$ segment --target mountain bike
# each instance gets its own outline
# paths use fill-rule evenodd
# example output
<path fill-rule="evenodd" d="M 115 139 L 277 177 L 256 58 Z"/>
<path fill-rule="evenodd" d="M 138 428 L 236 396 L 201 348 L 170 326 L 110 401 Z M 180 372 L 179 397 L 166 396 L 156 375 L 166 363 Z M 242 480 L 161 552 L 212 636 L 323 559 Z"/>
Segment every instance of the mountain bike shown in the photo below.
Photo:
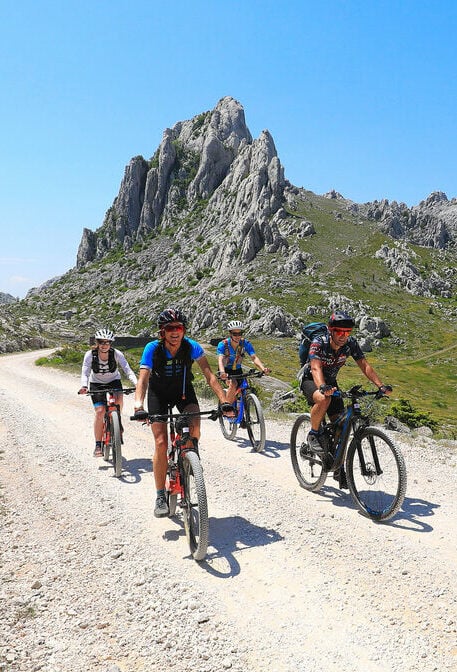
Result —
<path fill-rule="evenodd" d="M 128 388 L 122 389 L 114 388 L 105 390 L 87 391 L 86 395 L 91 396 L 105 391 L 107 397 L 103 422 L 102 446 L 103 452 L 103 457 L 106 462 L 111 460 L 114 470 L 114 474 L 118 479 L 122 473 L 122 446 L 123 440 L 122 435 L 123 429 L 121 419 L 120 406 L 116 401 L 116 394 L 122 393 L 126 395 L 135 392 L 135 388 Z"/>
<path fill-rule="evenodd" d="M 237 433 L 238 427 L 246 428 L 251 444 L 256 452 L 260 452 L 264 451 L 266 436 L 265 421 L 263 412 L 260 401 L 249 385 L 248 378 L 264 376 L 263 372 L 254 369 L 250 369 L 246 372 L 230 374 L 230 379 L 242 380 L 237 393 L 237 397 L 234 402 L 235 413 L 235 417 L 228 417 L 221 414 L 219 420 L 222 432 L 224 437 L 229 440 L 234 440 Z"/>
<path fill-rule="evenodd" d="M 406 493 L 407 478 L 405 462 L 399 447 L 381 430 L 370 424 L 369 412 L 374 402 L 386 395 L 379 391 L 365 391 L 359 386 L 355 386 L 346 392 L 338 390 L 334 394 L 350 400 L 342 414 L 332 422 L 322 422 L 323 435 L 321 439 L 323 446 L 323 453 L 311 452 L 307 439 L 310 428 L 310 413 L 305 413 L 297 418 L 292 429 L 290 443 L 290 451 L 293 470 L 301 486 L 310 491 L 317 491 L 323 486 L 329 472 L 345 468 L 349 491 L 357 506 L 364 515 L 376 521 L 385 521 L 393 517 L 401 507 Z M 373 400 L 368 403 L 365 413 L 361 412 L 359 400 L 372 395 Z"/>
<path fill-rule="evenodd" d="M 200 460 L 197 440 L 191 437 L 189 424 L 192 417 L 208 415 L 210 419 L 215 420 L 219 417 L 220 411 L 216 410 L 196 412 L 184 414 L 173 414 L 171 407 L 165 415 L 154 415 L 144 414 L 148 423 L 168 421 L 169 425 L 169 443 L 167 453 L 168 462 L 165 488 L 169 510 L 169 517 L 175 517 L 178 506 L 182 511 L 183 521 L 187 539 L 192 557 L 197 561 L 203 560 L 206 556 L 209 537 L 209 523 L 207 498 L 202 466 Z M 139 419 L 138 414 L 129 418 L 134 421 Z"/>

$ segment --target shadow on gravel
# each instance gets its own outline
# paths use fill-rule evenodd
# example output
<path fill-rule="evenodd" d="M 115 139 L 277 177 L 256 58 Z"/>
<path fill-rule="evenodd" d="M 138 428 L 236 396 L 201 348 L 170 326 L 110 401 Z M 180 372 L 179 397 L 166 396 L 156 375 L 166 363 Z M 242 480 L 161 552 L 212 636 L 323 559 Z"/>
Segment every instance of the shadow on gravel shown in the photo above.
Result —
<path fill-rule="evenodd" d="M 123 469 L 121 477 L 117 480 L 129 484 L 135 484 L 141 481 L 142 474 L 152 472 L 152 463 L 150 458 L 139 458 L 126 461 L 128 460 L 123 459 Z M 107 467 L 112 469 L 112 464 Z"/>
<path fill-rule="evenodd" d="M 268 458 L 279 458 L 282 451 L 288 450 L 291 444 L 287 443 L 284 443 L 276 441 L 269 441 L 267 438 L 265 448 L 263 452 L 257 453 L 261 456 Z M 243 438 L 238 436 L 229 443 L 235 444 L 235 447 L 250 449 L 250 452 L 254 453 L 256 452 L 253 448 L 248 438 Z"/>
<path fill-rule="evenodd" d="M 395 516 L 386 521 L 371 521 L 375 524 L 388 526 L 406 530 L 424 533 L 432 532 L 434 528 L 422 519 L 434 515 L 434 510 L 441 507 L 439 504 L 433 503 L 422 499 L 411 497 L 405 497 L 402 507 Z M 338 487 L 324 486 L 320 491 L 315 494 L 323 497 L 329 499 L 334 506 L 350 508 L 360 515 L 364 515 L 359 510 L 348 491 L 342 491 Z"/>
<path fill-rule="evenodd" d="M 235 556 L 236 553 L 240 553 L 249 549 L 268 545 L 283 540 L 282 536 L 274 530 L 254 525 L 244 518 L 237 516 L 224 518 L 209 517 L 210 542 L 206 559 L 198 564 L 212 575 L 221 578 L 228 578 L 238 575 L 241 570 L 240 565 Z M 182 544 L 186 544 L 184 526 L 181 518 L 177 516 L 170 519 L 178 528 L 167 530 L 163 535 L 165 542 L 178 541 Z M 190 553 L 187 557 L 191 558 Z"/>
<path fill-rule="evenodd" d="M 254 525 L 244 518 L 239 516 L 231 516 L 224 518 L 210 518 L 210 544 L 206 560 L 199 564 L 209 573 L 220 578 L 228 578 L 238 575 L 242 569 L 235 555 L 252 548 L 257 548 L 281 541 L 284 537 L 273 529 Z M 250 556 L 246 555 L 246 565 L 249 561 Z"/>

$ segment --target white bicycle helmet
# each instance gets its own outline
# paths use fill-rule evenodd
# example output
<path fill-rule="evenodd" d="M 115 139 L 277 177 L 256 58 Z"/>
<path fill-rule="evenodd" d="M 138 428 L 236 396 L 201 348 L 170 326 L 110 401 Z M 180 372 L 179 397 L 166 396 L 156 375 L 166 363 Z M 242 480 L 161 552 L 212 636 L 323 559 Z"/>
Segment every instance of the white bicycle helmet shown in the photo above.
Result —
<path fill-rule="evenodd" d="M 237 320 L 231 320 L 227 325 L 227 327 L 228 331 L 237 330 L 244 330 L 244 325 L 241 321 Z"/>
<path fill-rule="evenodd" d="M 98 330 L 97 330 L 95 334 L 95 339 L 98 340 L 107 340 L 113 342 L 115 339 L 113 332 L 107 329 L 103 328 Z"/>

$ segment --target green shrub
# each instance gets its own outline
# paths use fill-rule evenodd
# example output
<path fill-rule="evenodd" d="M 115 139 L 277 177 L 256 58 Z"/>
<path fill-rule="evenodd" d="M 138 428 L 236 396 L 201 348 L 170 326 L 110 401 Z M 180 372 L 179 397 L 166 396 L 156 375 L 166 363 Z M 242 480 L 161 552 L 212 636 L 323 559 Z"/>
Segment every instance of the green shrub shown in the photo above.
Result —
<path fill-rule="evenodd" d="M 393 416 L 411 428 L 416 428 L 422 426 L 426 426 L 433 430 L 437 427 L 438 423 L 431 417 L 429 413 L 419 411 L 413 407 L 410 401 L 404 398 L 400 398 L 391 404 L 391 412 Z"/>

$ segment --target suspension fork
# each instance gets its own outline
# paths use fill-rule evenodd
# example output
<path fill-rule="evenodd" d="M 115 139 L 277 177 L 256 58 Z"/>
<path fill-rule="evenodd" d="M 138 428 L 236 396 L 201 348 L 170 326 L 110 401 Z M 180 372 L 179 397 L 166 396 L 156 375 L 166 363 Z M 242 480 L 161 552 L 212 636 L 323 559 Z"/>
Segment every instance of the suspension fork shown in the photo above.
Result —
<path fill-rule="evenodd" d="M 360 429 L 355 433 L 354 438 L 356 441 L 357 451 L 361 468 L 361 472 L 364 477 L 369 475 L 365 459 L 362 448 L 360 437 L 362 430 Z M 376 475 L 379 476 L 383 473 L 380 464 L 376 448 L 376 447 L 373 435 L 368 437 L 373 462 L 376 471 Z"/>

